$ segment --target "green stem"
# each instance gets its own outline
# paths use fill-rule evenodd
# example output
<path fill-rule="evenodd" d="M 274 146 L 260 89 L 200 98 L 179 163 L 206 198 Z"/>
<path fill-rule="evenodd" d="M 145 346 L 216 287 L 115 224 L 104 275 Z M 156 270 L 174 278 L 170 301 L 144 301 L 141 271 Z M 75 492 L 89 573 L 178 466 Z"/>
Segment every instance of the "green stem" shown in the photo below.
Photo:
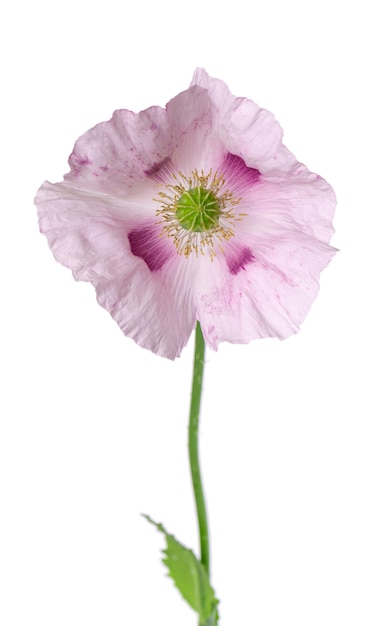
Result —
<path fill-rule="evenodd" d="M 199 322 L 197 322 L 192 386 L 191 403 L 189 421 L 189 439 L 188 443 L 191 475 L 196 507 L 200 543 L 201 561 L 209 576 L 210 574 L 210 561 L 209 534 L 205 500 L 201 476 L 199 459 L 198 438 L 198 431 L 202 388 L 204 363 L 205 345 L 201 329 Z"/>

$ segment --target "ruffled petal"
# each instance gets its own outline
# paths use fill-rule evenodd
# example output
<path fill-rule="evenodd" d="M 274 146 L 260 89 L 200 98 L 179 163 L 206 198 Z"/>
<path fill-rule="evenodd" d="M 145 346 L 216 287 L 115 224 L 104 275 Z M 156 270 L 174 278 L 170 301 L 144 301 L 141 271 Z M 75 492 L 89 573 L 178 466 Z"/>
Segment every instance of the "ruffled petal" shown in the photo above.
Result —
<path fill-rule="evenodd" d="M 77 140 L 69 160 L 71 172 L 65 176 L 65 180 L 77 187 L 93 189 L 119 197 L 124 198 L 132 188 L 142 181 L 162 163 L 167 158 L 171 151 L 171 139 L 166 110 L 156 106 L 136 114 L 127 110 L 116 110 L 110 120 L 99 124 L 84 134 Z"/>
<path fill-rule="evenodd" d="M 233 96 L 223 81 L 210 77 L 203 69 L 199 68 L 195 72 L 191 84 L 207 89 L 216 112 L 216 118 L 219 138 L 227 151 L 242 158 L 247 166 L 258 169 L 262 174 L 275 175 L 281 175 L 293 170 L 298 164 L 296 159 L 282 143 L 283 131 L 271 112 L 261 108 L 251 100 Z"/>
<path fill-rule="evenodd" d="M 242 222 L 238 231 L 240 237 L 245 237 L 249 240 L 255 237 L 263 237 L 267 240 L 276 233 L 293 230 L 303 233 L 320 241 L 328 243 L 334 232 L 332 221 L 335 212 L 336 200 L 335 194 L 329 184 L 322 178 L 308 171 L 306 167 L 300 164 L 291 175 L 287 175 L 284 179 L 270 179 L 262 176 L 256 184 L 243 194 L 242 209 L 249 217 Z"/>
<path fill-rule="evenodd" d="M 172 148 L 171 159 L 174 166 L 185 174 L 190 174 L 194 169 L 207 171 L 213 167 L 220 159 L 224 151 L 217 135 L 213 112 L 213 104 L 207 90 L 196 85 L 178 95 L 167 104 L 167 116 L 172 139 Z"/>
<path fill-rule="evenodd" d="M 126 335 L 132 338 L 140 345 L 162 356 L 173 359 L 178 356 L 189 338 L 196 321 L 191 288 L 190 274 L 193 262 L 178 256 L 171 241 L 160 237 L 154 222 L 141 222 L 137 205 L 129 205 L 104 194 L 94 194 L 85 190 L 78 190 L 65 183 L 53 185 L 45 183 L 36 196 L 41 229 L 58 261 L 71 269 L 76 280 L 90 281 L 96 289 L 98 302 L 111 314 Z"/>
<path fill-rule="evenodd" d="M 159 271 L 151 272 L 146 264 L 141 258 L 124 255 L 122 267 L 118 266 L 114 272 L 115 280 L 100 280 L 95 283 L 98 301 L 102 306 L 108 310 L 125 335 L 131 338 L 139 345 L 150 350 L 158 355 L 171 359 L 178 357 L 189 339 L 196 321 L 189 264 L 184 265 L 186 260 L 177 255 Z"/>
<path fill-rule="evenodd" d="M 247 343 L 254 339 L 265 337 L 276 337 L 283 339 L 297 332 L 318 293 L 320 271 L 325 268 L 336 251 L 328 245 L 300 234 L 287 232 L 279 236 L 273 236 L 268 241 L 254 240 L 252 247 L 239 246 L 239 256 L 237 261 L 236 250 L 232 251 L 232 265 L 229 261 L 229 257 L 217 257 L 214 263 L 216 267 L 203 278 L 197 293 L 197 314 L 202 327 L 205 339 L 209 346 L 216 350 L 220 342 Z"/>

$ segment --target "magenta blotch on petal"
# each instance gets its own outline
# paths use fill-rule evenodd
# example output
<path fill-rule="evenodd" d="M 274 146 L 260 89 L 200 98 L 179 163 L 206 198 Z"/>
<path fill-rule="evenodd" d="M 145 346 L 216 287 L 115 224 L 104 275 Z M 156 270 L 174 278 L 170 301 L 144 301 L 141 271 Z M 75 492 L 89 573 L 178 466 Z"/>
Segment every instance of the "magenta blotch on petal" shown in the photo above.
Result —
<path fill-rule="evenodd" d="M 153 272 L 161 269 L 166 262 L 176 254 L 173 248 L 167 245 L 165 241 L 160 236 L 160 232 L 155 225 L 147 226 L 133 230 L 128 235 L 132 253 L 136 256 L 141 258 L 146 264 L 151 272 Z"/>
<path fill-rule="evenodd" d="M 240 271 L 246 269 L 247 264 L 253 262 L 255 259 L 250 249 L 246 247 L 243 247 L 235 250 L 231 250 L 226 256 L 226 259 L 230 273 L 233 275 L 237 275 Z"/>
<path fill-rule="evenodd" d="M 245 343 L 260 337 L 285 338 L 299 330 L 318 292 L 320 274 L 336 251 L 328 244 L 333 233 L 332 220 L 335 208 L 335 193 L 324 179 L 308 171 L 282 143 L 282 129 L 272 114 L 248 99 L 234 97 L 222 81 L 209 77 L 203 69 L 197 69 L 189 88 L 171 100 L 165 108 L 155 106 L 139 113 L 117 110 L 110 120 L 97 125 L 77 140 L 69 160 L 70 171 L 59 184 L 43 183 L 36 196 L 41 231 L 46 237 L 56 259 L 71 269 L 76 280 L 90 281 L 96 289 L 98 302 L 109 311 L 124 333 L 143 347 L 171 359 L 180 355 L 198 319 L 207 344 L 215 350 L 222 341 Z"/>
<path fill-rule="evenodd" d="M 228 187 L 232 188 L 239 195 L 250 190 L 260 179 L 260 172 L 254 168 L 247 167 L 242 159 L 238 156 L 228 153 L 224 158 L 221 164 L 221 170 L 227 182 Z"/>

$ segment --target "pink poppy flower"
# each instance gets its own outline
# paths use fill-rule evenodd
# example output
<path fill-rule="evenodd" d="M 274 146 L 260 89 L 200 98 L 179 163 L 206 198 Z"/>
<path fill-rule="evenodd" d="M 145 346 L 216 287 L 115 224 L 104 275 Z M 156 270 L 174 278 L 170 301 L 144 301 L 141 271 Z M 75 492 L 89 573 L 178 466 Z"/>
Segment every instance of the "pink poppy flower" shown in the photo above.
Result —
<path fill-rule="evenodd" d="M 276 337 L 283 339 L 297 332 L 318 292 L 320 271 L 327 266 L 335 251 L 329 244 L 333 230 L 331 222 L 335 207 L 335 195 L 327 182 L 298 162 L 282 143 L 282 131 L 272 114 L 247 99 L 234 97 L 223 82 L 208 76 L 204 70 L 198 68 L 189 88 L 171 100 L 165 108 L 155 106 L 136 114 L 127 110 L 117 110 L 110 121 L 99 124 L 79 138 L 69 159 L 71 170 L 59 184 L 43 183 L 36 196 L 40 225 L 57 260 L 72 270 L 75 279 L 91 282 L 95 287 L 99 304 L 109 311 L 124 333 L 143 347 L 172 360 L 179 355 L 199 319 L 207 345 L 216 350 L 220 341 L 246 343 L 255 338 Z"/>

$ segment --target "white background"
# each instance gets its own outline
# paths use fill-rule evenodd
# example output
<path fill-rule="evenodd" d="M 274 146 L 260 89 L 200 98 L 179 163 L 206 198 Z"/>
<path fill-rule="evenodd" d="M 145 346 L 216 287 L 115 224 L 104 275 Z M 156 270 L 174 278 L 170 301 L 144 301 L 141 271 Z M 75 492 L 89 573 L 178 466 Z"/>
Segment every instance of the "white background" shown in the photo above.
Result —
<path fill-rule="evenodd" d="M 321 292 L 299 334 L 287 341 L 261 340 L 246 346 L 222 345 L 217 353 L 208 352 L 201 431 L 201 451 L 212 533 L 213 583 L 221 600 L 222 626 L 375 626 L 377 622 L 376 402 L 375 398 L 376 324 L 376 114 L 372 3 L 317 1 L 187 2 L 52 2 L 13 3 L 2 15 L 1 178 L 1 357 L 3 361 L 0 434 L 0 623 L 4 626 L 195 626 L 196 618 L 165 576 L 159 553 L 164 541 L 138 514 L 147 511 L 190 547 L 198 548 L 186 451 L 186 432 L 193 343 L 174 364 L 135 346 L 96 303 L 91 285 L 74 282 L 69 271 L 56 263 L 38 230 L 33 196 L 43 180 L 61 181 L 75 139 L 90 127 L 110 117 L 115 108 L 138 110 L 165 102 L 188 86 L 196 65 L 227 82 L 234 94 L 251 98 L 273 112 L 285 130 L 285 142 L 301 162 L 330 181 L 339 197 L 333 244 L 341 250 L 321 278 Z"/>

